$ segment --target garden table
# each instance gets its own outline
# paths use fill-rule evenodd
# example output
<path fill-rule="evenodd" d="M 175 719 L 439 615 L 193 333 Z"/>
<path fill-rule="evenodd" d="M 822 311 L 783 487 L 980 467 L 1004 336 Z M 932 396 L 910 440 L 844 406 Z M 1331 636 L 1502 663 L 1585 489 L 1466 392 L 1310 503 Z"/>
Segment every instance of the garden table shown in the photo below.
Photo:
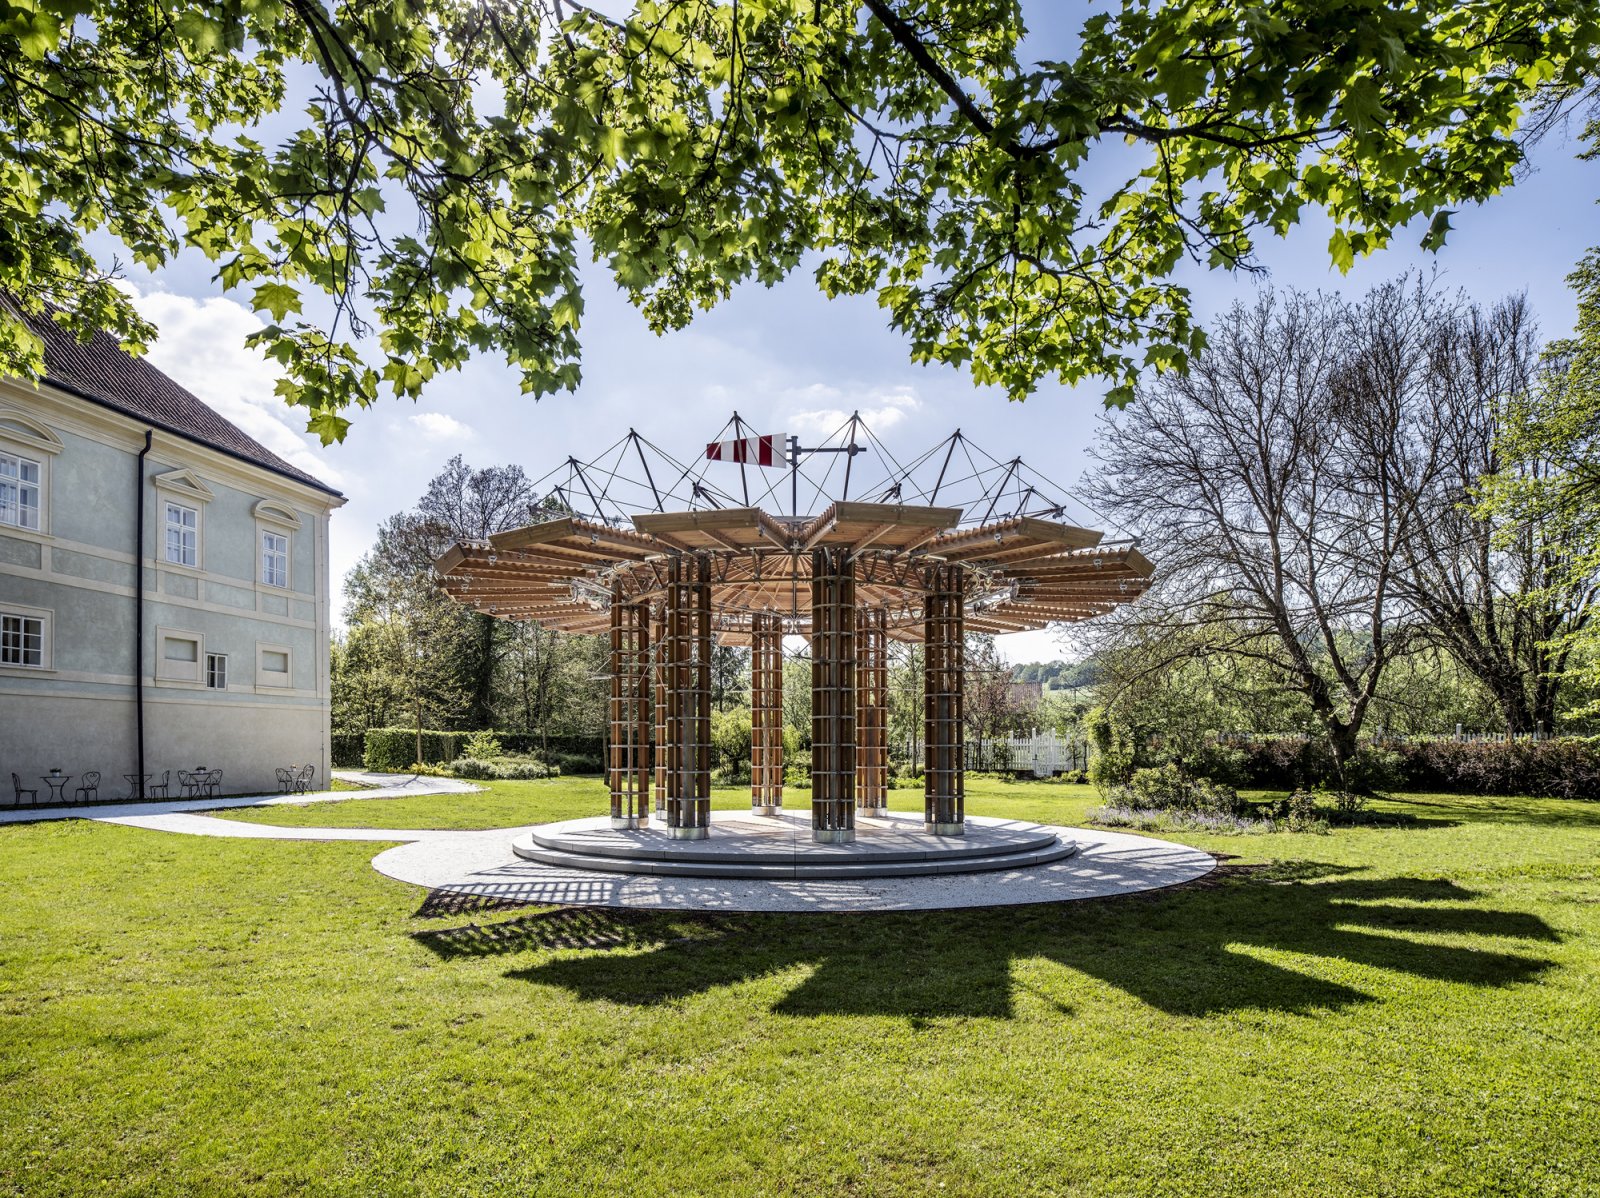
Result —
<path fill-rule="evenodd" d="M 53 802 L 65 802 L 64 793 L 66 785 L 72 779 L 73 775 L 54 773 L 40 776 L 49 788 L 51 793 Z"/>
<path fill-rule="evenodd" d="M 144 784 L 149 782 L 153 775 L 148 773 L 143 774 L 135 773 L 126 773 L 122 775 L 128 783 L 129 790 L 126 799 L 136 799 L 142 797 L 145 791 Z"/>

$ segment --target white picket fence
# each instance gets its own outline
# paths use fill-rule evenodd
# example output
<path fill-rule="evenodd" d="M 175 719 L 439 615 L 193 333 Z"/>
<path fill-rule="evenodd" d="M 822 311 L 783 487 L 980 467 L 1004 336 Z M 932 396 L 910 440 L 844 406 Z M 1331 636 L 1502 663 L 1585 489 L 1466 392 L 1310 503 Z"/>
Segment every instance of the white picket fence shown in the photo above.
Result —
<path fill-rule="evenodd" d="M 1035 731 L 1027 736 L 986 739 L 968 739 L 965 744 L 965 767 L 970 770 L 1031 773 L 1036 777 L 1043 778 L 1074 770 L 1086 770 L 1088 763 L 1088 747 L 1084 740 L 1064 738 L 1054 731 Z M 915 745 L 900 745 L 897 758 L 921 765 L 923 761 L 923 746 L 919 743 Z"/>

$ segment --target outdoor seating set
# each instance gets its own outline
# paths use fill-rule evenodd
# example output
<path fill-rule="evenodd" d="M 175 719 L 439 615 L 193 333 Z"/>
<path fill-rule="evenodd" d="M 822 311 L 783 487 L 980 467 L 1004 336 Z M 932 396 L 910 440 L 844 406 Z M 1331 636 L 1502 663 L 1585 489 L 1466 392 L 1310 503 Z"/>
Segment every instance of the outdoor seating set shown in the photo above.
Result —
<path fill-rule="evenodd" d="M 181 797 L 191 798 L 214 797 L 220 795 L 223 770 L 199 766 L 192 770 L 176 770 Z M 138 799 L 141 795 L 148 799 L 170 799 L 173 770 L 162 771 L 159 783 L 154 774 L 126 773 L 122 775 L 128 788 L 123 800 Z M 48 789 L 49 797 L 46 802 L 52 805 L 67 804 L 67 788 L 74 776 L 57 769 L 39 777 Z M 73 801 L 81 803 L 100 802 L 98 791 L 102 775 L 100 771 L 90 770 L 82 775 L 81 784 L 72 789 Z M 11 775 L 15 806 L 40 805 L 39 788 L 25 786 L 22 778 L 13 771 Z"/>
<path fill-rule="evenodd" d="M 315 775 L 315 766 L 310 764 L 299 766 L 279 767 L 275 772 L 280 794 L 307 794 Z"/>

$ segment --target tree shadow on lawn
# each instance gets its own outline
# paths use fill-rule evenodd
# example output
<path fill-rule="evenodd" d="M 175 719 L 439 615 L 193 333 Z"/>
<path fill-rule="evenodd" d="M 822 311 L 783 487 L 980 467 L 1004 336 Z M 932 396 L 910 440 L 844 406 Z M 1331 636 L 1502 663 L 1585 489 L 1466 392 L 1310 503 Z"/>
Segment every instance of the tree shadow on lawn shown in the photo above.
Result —
<path fill-rule="evenodd" d="M 642 952 L 557 957 L 506 976 L 565 989 L 582 999 L 650 1007 L 806 965 L 810 974 L 770 1009 L 789 1015 L 895 1015 L 918 1021 L 949 1017 L 1010 1018 L 1014 1013 L 1013 962 L 1042 958 L 1100 979 L 1171 1015 L 1202 1016 L 1247 1008 L 1306 1013 L 1377 1000 L 1378 995 L 1253 955 L 1278 950 L 1446 982 L 1496 988 L 1533 980 L 1553 962 L 1497 947 L 1434 943 L 1415 937 L 1444 935 L 1555 942 L 1556 931 L 1534 914 L 1465 905 L 1476 893 L 1449 881 L 1405 877 L 1363 880 L 1344 867 L 1290 863 L 1263 867 L 1222 867 L 1223 878 L 1152 895 L 1024 907 L 862 915 L 671 916 L 613 911 L 536 915 L 479 930 L 464 943 L 458 929 L 416 936 L 442 957 L 494 955 L 539 948 L 628 946 Z M 583 920 L 590 942 L 569 945 L 551 934 L 563 921 Z"/>

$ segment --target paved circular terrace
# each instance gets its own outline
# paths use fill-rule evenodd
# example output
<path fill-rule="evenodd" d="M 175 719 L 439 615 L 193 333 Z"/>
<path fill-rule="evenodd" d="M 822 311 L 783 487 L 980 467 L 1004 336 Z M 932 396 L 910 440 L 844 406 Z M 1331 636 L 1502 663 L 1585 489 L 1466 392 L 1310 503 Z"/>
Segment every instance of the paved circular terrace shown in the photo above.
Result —
<path fill-rule="evenodd" d="M 390 878 L 433 889 L 527 903 L 639 908 L 668 911 L 705 910 L 736 912 L 859 912 L 938 909 L 1029 904 L 1113 896 L 1161 888 L 1201 878 L 1215 866 L 1214 858 L 1201 851 L 1167 841 L 1106 831 L 1027 825 L 1073 846 L 1067 855 L 1046 863 L 978 872 L 946 872 L 928 876 L 864 876 L 788 878 L 699 877 L 616 872 L 527 859 L 512 850 L 513 839 L 531 845 L 531 830 L 430 834 L 428 838 L 387 850 L 374 858 L 373 867 Z M 710 841 L 690 842 L 702 850 L 719 838 L 716 829 Z"/>

